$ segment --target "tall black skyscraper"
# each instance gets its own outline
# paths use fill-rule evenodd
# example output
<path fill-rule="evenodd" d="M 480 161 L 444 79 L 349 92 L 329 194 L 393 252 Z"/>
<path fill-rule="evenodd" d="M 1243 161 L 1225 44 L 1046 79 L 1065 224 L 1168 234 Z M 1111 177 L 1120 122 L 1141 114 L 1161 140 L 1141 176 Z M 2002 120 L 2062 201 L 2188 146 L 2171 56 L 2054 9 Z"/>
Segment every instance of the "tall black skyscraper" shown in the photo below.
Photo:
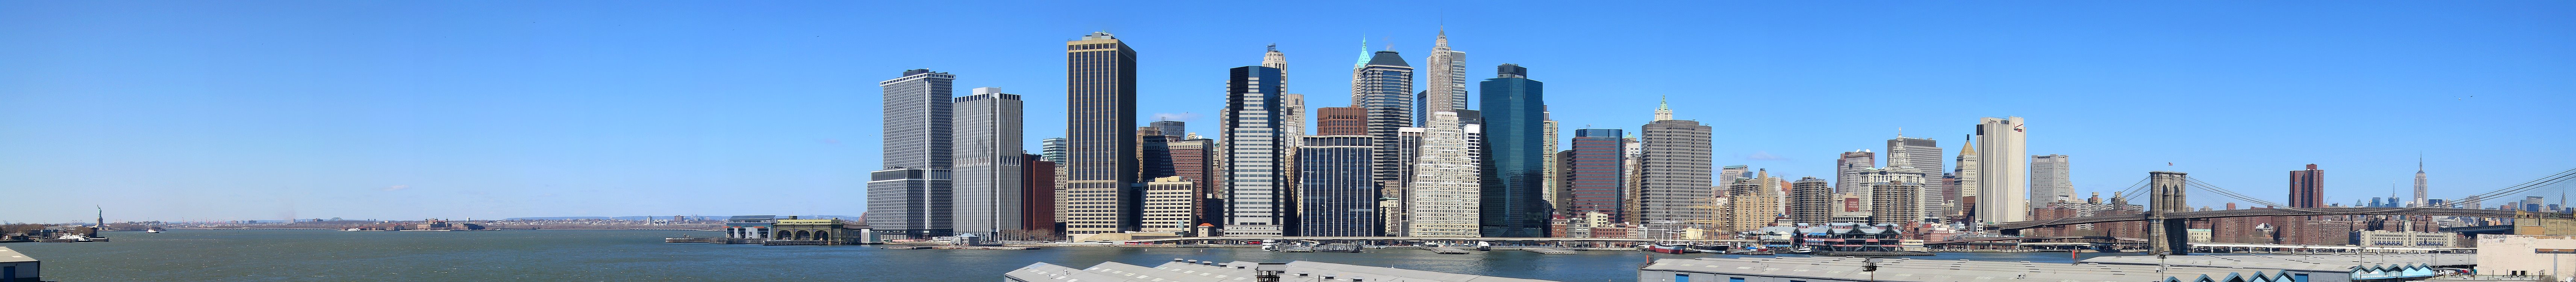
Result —
<path fill-rule="evenodd" d="M 1413 79 L 1414 71 L 1396 51 L 1378 51 L 1373 53 L 1368 61 L 1355 70 L 1352 107 L 1365 109 L 1366 133 L 1373 137 L 1373 146 L 1378 147 L 1372 154 L 1372 177 L 1384 187 L 1402 187 L 1409 172 L 1410 163 L 1404 155 L 1405 146 L 1402 140 L 1402 128 L 1414 126 L 1414 89 Z"/>
<path fill-rule="evenodd" d="M 1550 187 L 1543 187 L 1544 163 L 1550 161 L 1544 151 L 1543 125 L 1546 120 L 1542 82 L 1527 79 L 1527 69 L 1513 64 L 1503 64 L 1498 67 L 1498 77 L 1481 81 L 1480 88 L 1483 92 L 1480 105 L 1484 130 L 1479 185 L 1481 234 L 1485 237 L 1547 237 L 1550 217 L 1549 204 L 1541 196 Z"/>
<path fill-rule="evenodd" d="M 1068 215 L 1066 227 L 1067 234 L 1096 234 L 1138 230 L 1141 219 L 1142 188 L 1137 180 L 1139 169 L 1136 123 L 1136 53 L 1127 45 L 1106 32 L 1095 32 L 1067 43 L 1068 147 Z"/>

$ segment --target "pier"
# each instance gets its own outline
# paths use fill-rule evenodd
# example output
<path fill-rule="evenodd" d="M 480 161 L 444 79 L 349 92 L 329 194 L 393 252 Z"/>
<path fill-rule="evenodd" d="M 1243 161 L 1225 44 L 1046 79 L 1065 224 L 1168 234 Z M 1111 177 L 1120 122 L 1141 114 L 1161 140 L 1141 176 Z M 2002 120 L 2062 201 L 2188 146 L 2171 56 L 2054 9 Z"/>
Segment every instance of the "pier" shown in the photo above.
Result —
<path fill-rule="evenodd" d="M 1521 250 L 1537 253 L 1546 254 L 1573 254 L 1576 252 L 1561 249 L 1547 248 L 1530 247 L 1528 248 L 1521 248 Z"/>
<path fill-rule="evenodd" d="M 1437 254 L 1467 254 L 1470 252 L 1463 249 L 1444 247 L 1425 247 L 1421 249 L 1432 251 Z"/>

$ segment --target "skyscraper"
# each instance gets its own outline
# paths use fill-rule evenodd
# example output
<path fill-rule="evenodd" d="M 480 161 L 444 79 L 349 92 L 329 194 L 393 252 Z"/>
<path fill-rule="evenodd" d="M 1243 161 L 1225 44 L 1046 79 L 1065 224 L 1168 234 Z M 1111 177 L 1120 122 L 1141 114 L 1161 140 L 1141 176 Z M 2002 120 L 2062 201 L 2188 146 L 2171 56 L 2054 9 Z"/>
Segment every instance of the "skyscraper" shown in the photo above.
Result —
<path fill-rule="evenodd" d="M 2322 200 L 2323 186 L 2323 171 L 2314 164 L 2307 164 L 2305 170 L 2290 171 L 2288 203 L 2292 208 L 2315 208 L 2327 206 Z"/>
<path fill-rule="evenodd" d="M 1979 187 L 1976 221 L 1988 223 L 1996 223 L 2028 220 L 2030 210 L 2027 199 L 2026 175 L 2027 171 L 2025 139 L 2026 127 L 2021 117 L 1993 118 L 1982 118 L 1976 129 L 1975 146 L 1980 148 L 1977 180 Z"/>
<path fill-rule="evenodd" d="M 1420 106 L 1423 110 L 1417 112 L 1420 118 L 1425 117 L 1432 112 L 1454 112 L 1468 109 L 1469 93 L 1467 89 L 1467 66 L 1465 62 L 1465 52 L 1451 50 L 1444 30 L 1439 33 L 1430 55 L 1426 58 L 1425 75 L 1425 83 Z"/>
<path fill-rule="evenodd" d="M 1358 69 L 1353 82 L 1353 107 L 1361 108 L 1366 111 L 1365 129 L 1367 134 L 1376 138 L 1374 143 L 1378 148 L 1373 155 L 1374 162 L 1373 174 L 1382 187 L 1403 187 L 1409 161 L 1402 155 L 1404 148 L 1401 138 L 1401 128 L 1413 127 L 1413 69 L 1395 51 L 1377 51 Z"/>
<path fill-rule="evenodd" d="M 1866 149 L 1861 149 L 1840 153 L 1837 161 L 1835 186 L 1837 193 L 1856 195 L 1864 199 L 1864 206 L 1869 195 L 1867 182 L 1861 174 L 1862 170 L 1876 167 L 1876 154 Z"/>
<path fill-rule="evenodd" d="M 1303 136 L 1305 146 L 1298 148 L 1299 166 L 1295 168 L 1299 179 L 1296 205 L 1298 222 L 1293 226 L 1296 236 L 1380 236 L 1379 192 L 1370 173 L 1373 165 L 1370 156 L 1374 150 L 1370 137 L 1363 135 L 1335 135 L 1331 136 Z"/>
<path fill-rule="evenodd" d="M 1136 111 L 1136 52 L 1113 35 L 1103 32 L 1095 32 L 1067 43 L 1068 147 L 1068 220 L 1066 229 L 1068 234 L 1096 234 L 1138 230 L 1141 217 L 1143 187 L 1137 178 L 1139 169 L 1137 135 L 1134 131 Z"/>
<path fill-rule="evenodd" d="M 1946 191 L 1957 204 L 1951 214 L 1968 216 L 1969 221 L 1975 221 L 1973 216 L 1979 193 L 1978 154 L 1975 150 L 1973 139 L 1963 140 L 1962 149 L 1956 157 L 1956 166 L 1952 174 L 1951 191 Z"/>
<path fill-rule="evenodd" d="M 1291 171 L 1284 162 L 1288 154 L 1286 130 L 1279 113 L 1283 110 L 1280 89 L 1284 82 L 1279 69 L 1262 66 L 1247 66 L 1230 69 L 1227 87 L 1229 115 L 1224 118 L 1226 156 L 1229 182 L 1225 183 L 1228 215 L 1225 227 L 1227 236 L 1284 236 L 1290 213 L 1290 184 L 1280 176 Z"/>
<path fill-rule="evenodd" d="M 1042 140 L 1041 156 L 1048 161 L 1060 164 L 1064 162 L 1068 151 L 1067 139 L 1059 137 L 1057 138 L 1048 138 Z"/>
<path fill-rule="evenodd" d="M 1173 137 L 1177 140 L 1187 139 L 1186 122 L 1182 121 L 1161 120 L 1149 123 L 1149 127 L 1153 128 L 1154 134 Z"/>
<path fill-rule="evenodd" d="M 1021 189 L 1022 200 L 1020 206 L 1022 224 L 1018 229 L 1030 231 L 1032 235 L 1056 236 L 1060 208 L 1057 200 L 1058 192 L 1057 183 L 1052 179 L 1058 166 L 1039 155 L 1021 154 L 1023 159 L 1021 177 Z"/>
<path fill-rule="evenodd" d="M 1630 211 L 1640 215 L 1640 223 L 1653 223 L 1659 221 L 1674 221 L 1703 220 L 1712 216 L 1707 211 L 1689 207 L 1696 205 L 1708 205 L 1702 200 L 1715 197 L 1712 177 L 1714 173 L 1712 139 L 1712 128 L 1695 121 L 1671 119 L 1671 109 L 1667 105 L 1658 107 L 1657 119 L 1643 126 L 1639 142 L 1643 147 L 1639 174 L 1641 194 L 1637 196 L 1639 208 Z"/>
<path fill-rule="evenodd" d="M 1624 131 L 1617 129 L 1578 129 L 1571 140 L 1572 150 L 1564 152 L 1559 158 L 1565 163 L 1559 165 L 1561 178 L 1557 201 L 1558 213 L 1571 216 L 1591 212 L 1599 212 L 1616 217 L 1623 217 L 1625 212 L 1621 203 L 1625 190 L 1625 175 L 1620 172 L 1624 161 L 1625 142 L 1621 141 Z"/>
<path fill-rule="evenodd" d="M 1486 237 L 1546 237 L 1549 233 L 1550 206 L 1542 196 L 1550 187 L 1543 186 L 1548 160 L 1544 141 L 1550 138 L 1544 133 L 1546 117 L 1542 82 L 1527 78 L 1527 68 L 1512 64 L 1503 64 L 1498 67 L 1498 77 L 1480 81 L 1480 89 L 1485 91 L 1480 109 L 1483 119 L 1482 144 L 1478 163 L 1480 168 L 1482 235 Z"/>
<path fill-rule="evenodd" d="M 954 190 L 954 232 L 971 233 L 987 237 L 999 235 L 1003 231 L 1026 227 L 1022 202 L 1029 198 L 1024 192 L 1025 163 L 1022 136 L 1022 102 L 1019 95 L 1001 93 L 999 88 L 974 88 L 974 94 L 952 99 L 955 110 L 954 139 L 955 147 Z"/>
<path fill-rule="evenodd" d="M 2030 193 L 2028 197 L 2029 205 L 2035 207 L 2043 207 L 2060 200 L 2075 201 L 2081 201 L 2073 197 L 2075 193 L 2070 177 L 2070 167 L 2069 156 L 2052 154 L 2046 155 L 2030 156 Z"/>
<path fill-rule="evenodd" d="M 1887 149 L 1890 154 L 1886 162 L 1887 167 L 1908 167 L 1916 170 L 1923 177 L 1922 197 L 1921 202 L 1926 218 L 1941 218 L 1954 213 L 1950 200 L 1958 197 L 1949 190 L 1950 182 L 1943 178 L 1946 167 L 1941 155 L 1946 151 L 1939 146 L 1937 141 L 1932 139 L 1904 137 L 1900 132 L 1898 136 L 1887 141 Z M 1900 158 L 1893 154 L 1900 149 L 1907 151 L 1906 157 Z"/>
<path fill-rule="evenodd" d="M 906 237 L 921 238 L 950 235 L 953 231 L 951 177 L 952 161 L 953 75 L 921 69 L 906 70 L 899 78 L 879 82 L 884 94 L 883 127 L 884 169 L 873 171 L 868 186 L 868 221 L 882 230 Z"/>
<path fill-rule="evenodd" d="M 1794 223 L 1822 225 L 1828 223 L 1832 213 L 1839 210 L 1840 201 L 1832 190 L 1833 189 L 1825 180 L 1812 177 L 1804 177 L 1791 184 L 1789 196 L 1789 216 Z"/>
<path fill-rule="evenodd" d="M 1477 126 L 1459 124 L 1457 112 L 1434 112 L 1430 124 L 1421 128 L 1423 135 L 1417 160 L 1413 162 L 1417 167 L 1410 188 L 1409 198 L 1405 198 L 1408 217 L 1405 236 L 1426 237 L 1484 237 L 1496 237 L 1486 233 L 1480 233 L 1480 211 L 1502 209 L 1498 207 L 1484 207 L 1479 184 L 1478 167 L 1469 150 L 1468 130 L 1480 130 Z"/>
<path fill-rule="evenodd" d="M 1557 153 L 1561 153 L 1559 123 L 1552 119 L 1552 113 L 1542 111 L 1542 117 L 1546 119 L 1542 124 L 1542 159 L 1549 160 L 1543 162 L 1541 187 L 1545 187 L 1541 196 L 1541 201 L 1549 203 L 1548 209 L 1556 211 L 1558 181 L 1561 177 Z"/>
<path fill-rule="evenodd" d="M 2414 179 L 2413 192 L 2414 196 L 2411 202 L 2413 206 L 2421 206 L 2428 205 L 2427 180 L 2422 159 L 2419 155 L 2419 168 L 2415 175 Z"/>

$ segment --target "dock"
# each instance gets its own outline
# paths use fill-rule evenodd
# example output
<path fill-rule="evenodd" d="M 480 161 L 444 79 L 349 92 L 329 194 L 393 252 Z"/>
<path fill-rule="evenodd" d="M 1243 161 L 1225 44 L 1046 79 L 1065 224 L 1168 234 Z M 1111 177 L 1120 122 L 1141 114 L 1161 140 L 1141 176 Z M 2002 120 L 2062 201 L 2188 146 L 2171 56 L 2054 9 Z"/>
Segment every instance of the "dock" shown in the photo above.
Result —
<path fill-rule="evenodd" d="M 1444 247 L 1424 247 L 1423 249 L 1432 251 L 1437 254 L 1468 254 L 1469 252 L 1463 249 Z"/>
<path fill-rule="evenodd" d="M 934 246 L 930 249 L 947 249 L 970 250 L 1036 250 L 1041 248 L 1039 247 L 1027 246 Z"/>
<path fill-rule="evenodd" d="M 931 246 L 888 246 L 883 249 L 906 250 L 931 249 Z"/>
<path fill-rule="evenodd" d="M 1544 254 L 1574 254 L 1575 252 L 1566 250 L 1550 248 L 1529 247 L 1525 247 L 1520 250 Z"/>

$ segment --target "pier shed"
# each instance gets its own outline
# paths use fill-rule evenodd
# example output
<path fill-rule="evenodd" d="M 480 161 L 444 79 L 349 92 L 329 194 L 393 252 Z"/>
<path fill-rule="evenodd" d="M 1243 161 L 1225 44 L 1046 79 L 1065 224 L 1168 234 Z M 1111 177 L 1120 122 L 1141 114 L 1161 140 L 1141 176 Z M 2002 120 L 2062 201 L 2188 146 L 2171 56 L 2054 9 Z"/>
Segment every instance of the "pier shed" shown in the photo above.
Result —
<path fill-rule="evenodd" d="M 2179 266 L 2162 268 L 2152 265 L 2079 264 L 1895 258 L 1822 257 L 1731 257 L 1725 258 L 1669 259 L 1657 260 L 1640 268 L 1637 282 L 1951 282 L 1959 281 L 2098 282 L 2164 281 L 2173 278 L 2187 282 L 2204 277 L 2265 277 L 2265 281 L 2245 280 L 2241 282 L 2288 282 L 2271 278 L 2292 277 L 2290 273 L 2275 269 L 2196 267 Z"/>
<path fill-rule="evenodd" d="M 41 282 L 40 276 L 41 264 L 39 260 L 5 247 L 0 247 L 0 282 Z"/>

